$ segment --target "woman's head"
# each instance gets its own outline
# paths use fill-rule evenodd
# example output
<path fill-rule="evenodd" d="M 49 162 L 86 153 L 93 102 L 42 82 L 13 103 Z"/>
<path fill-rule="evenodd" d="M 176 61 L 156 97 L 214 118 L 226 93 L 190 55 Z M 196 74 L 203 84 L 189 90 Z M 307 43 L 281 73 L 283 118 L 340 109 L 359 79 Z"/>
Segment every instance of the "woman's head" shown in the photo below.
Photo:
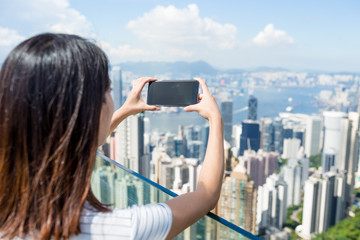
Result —
<path fill-rule="evenodd" d="M 52 234 L 65 237 L 80 230 L 78 221 L 85 200 L 92 196 L 89 190 L 90 181 L 97 145 L 104 139 L 99 139 L 100 119 L 109 119 L 105 116 L 110 109 L 113 101 L 109 97 L 110 81 L 108 75 L 108 61 L 103 51 L 94 44 L 78 36 L 59 34 L 42 34 L 26 40 L 17 46 L 9 55 L 2 66 L 0 76 L 0 232 L 13 236 L 37 229 L 44 238 Z M 109 106 L 111 100 L 110 106 L 106 112 L 102 111 L 103 105 Z M 101 132 L 106 131 L 103 126 Z"/>

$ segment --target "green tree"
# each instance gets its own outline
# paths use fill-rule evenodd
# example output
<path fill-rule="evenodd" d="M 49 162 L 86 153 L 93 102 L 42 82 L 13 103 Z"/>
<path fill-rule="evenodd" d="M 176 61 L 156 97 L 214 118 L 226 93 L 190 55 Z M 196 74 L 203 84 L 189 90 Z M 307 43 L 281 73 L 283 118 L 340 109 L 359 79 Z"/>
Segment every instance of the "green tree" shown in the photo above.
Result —
<path fill-rule="evenodd" d="M 353 217 L 347 218 L 339 222 L 328 230 L 327 232 L 316 235 L 317 236 L 313 239 L 320 240 L 326 240 L 330 239 L 343 240 L 360 240 L 360 212 L 357 212 L 355 216 L 356 217 Z"/>
<path fill-rule="evenodd" d="M 314 155 L 309 157 L 310 165 L 310 167 L 316 168 L 316 169 L 320 167 L 321 165 L 322 158 L 322 154 L 320 153 L 316 155 Z"/>

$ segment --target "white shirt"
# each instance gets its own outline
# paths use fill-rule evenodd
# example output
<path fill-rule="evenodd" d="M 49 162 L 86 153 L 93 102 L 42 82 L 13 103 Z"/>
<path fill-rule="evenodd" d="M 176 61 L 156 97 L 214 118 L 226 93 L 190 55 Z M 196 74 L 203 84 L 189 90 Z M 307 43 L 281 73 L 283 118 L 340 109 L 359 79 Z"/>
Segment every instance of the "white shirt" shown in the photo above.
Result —
<path fill-rule="evenodd" d="M 164 203 L 158 203 L 156 204 L 151 204 L 140 206 L 135 206 L 125 209 L 115 209 L 111 212 L 105 213 L 97 212 L 87 204 L 85 206 L 80 221 L 81 234 L 71 237 L 71 240 L 83 240 L 94 239 L 98 240 L 149 239 L 165 239 L 169 232 L 172 224 L 172 213 L 170 207 Z"/>

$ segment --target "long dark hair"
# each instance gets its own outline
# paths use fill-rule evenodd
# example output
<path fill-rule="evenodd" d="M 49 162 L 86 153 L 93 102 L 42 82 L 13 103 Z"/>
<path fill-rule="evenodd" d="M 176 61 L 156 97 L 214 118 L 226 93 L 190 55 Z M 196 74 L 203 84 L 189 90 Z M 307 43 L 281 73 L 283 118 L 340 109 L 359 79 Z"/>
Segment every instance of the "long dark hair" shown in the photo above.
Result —
<path fill-rule="evenodd" d="M 38 239 L 67 238 L 80 232 L 80 216 L 86 200 L 99 211 L 109 211 L 93 195 L 90 188 L 91 175 L 94 165 L 97 146 L 101 108 L 110 85 L 108 73 L 108 60 L 102 50 L 93 43 L 75 35 L 55 34 L 41 34 L 24 41 L 9 54 L 0 71 L 0 236 L 7 238 L 32 234 Z"/>

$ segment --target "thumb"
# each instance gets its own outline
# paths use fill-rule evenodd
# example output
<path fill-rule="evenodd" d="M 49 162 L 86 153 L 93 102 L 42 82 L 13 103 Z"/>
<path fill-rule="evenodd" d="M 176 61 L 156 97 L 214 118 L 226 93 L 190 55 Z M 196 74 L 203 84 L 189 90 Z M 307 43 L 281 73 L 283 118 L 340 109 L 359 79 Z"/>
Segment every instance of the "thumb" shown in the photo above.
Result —
<path fill-rule="evenodd" d="M 146 105 L 145 110 L 152 111 L 160 110 L 161 109 L 157 106 L 150 105 Z"/>
<path fill-rule="evenodd" d="M 194 105 L 190 105 L 184 108 L 185 111 L 190 112 L 194 111 L 198 111 L 197 105 L 195 103 Z"/>

